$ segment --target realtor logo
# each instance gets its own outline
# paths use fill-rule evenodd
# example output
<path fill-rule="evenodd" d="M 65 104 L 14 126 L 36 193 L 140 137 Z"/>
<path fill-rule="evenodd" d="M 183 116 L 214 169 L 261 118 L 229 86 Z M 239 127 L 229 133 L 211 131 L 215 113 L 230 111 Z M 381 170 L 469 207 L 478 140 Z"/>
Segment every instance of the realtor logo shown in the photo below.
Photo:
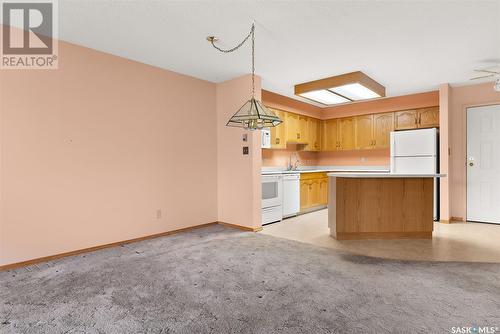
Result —
<path fill-rule="evenodd" d="M 2 3 L 2 17 L 3 21 L 2 34 L 2 58 L 1 65 L 2 69 L 53 69 L 57 68 L 57 37 L 55 34 L 57 31 L 57 17 L 56 8 L 57 4 L 53 1 L 49 0 L 42 1 L 32 0 L 28 2 L 13 0 L 4 0 Z"/>

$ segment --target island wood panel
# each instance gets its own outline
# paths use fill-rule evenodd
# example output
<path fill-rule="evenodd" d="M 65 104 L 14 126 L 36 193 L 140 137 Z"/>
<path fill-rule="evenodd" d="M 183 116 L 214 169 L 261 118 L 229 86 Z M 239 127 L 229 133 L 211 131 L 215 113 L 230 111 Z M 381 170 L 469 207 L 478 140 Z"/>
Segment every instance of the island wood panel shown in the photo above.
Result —
<path fill-rule="evenodd" d="M 422 238 L 431 238 L 433 227 L 433 178 L 336 178 L 335 191 L 336 195 L 335 226 L 330 226 L 332 230 L 332 235 L 338 239 Z"/>

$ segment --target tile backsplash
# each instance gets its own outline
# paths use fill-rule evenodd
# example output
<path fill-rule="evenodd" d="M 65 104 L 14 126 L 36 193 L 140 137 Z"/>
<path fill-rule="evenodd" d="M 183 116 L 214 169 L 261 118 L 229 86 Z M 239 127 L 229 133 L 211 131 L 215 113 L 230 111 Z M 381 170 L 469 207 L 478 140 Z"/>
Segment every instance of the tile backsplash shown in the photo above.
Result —
<path fill-rule="evenodd" d="M 295 154 L 292 158 L 292 164 L 298 158 L 300 166 L 328 166 L 332 165 L 345 166 L 387 166 L 390 162 L 390 154 L 389 149 L 367 150 L 340 151 L 328 152 L 310 152 L 298 150 L 296 144 L 288 144 L 286 149 L 262 149 L 262 167 L 285 167 L 289 164 L 290 155 Z"/>

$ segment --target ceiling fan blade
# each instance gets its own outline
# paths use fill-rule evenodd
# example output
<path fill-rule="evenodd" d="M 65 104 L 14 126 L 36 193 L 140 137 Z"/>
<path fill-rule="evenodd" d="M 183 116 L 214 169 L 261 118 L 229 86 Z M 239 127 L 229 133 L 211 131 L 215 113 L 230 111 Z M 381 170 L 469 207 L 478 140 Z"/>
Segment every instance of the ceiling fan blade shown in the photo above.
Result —
<path fill-rule="evenodd" d="M 493 77 L 496 75 L 494 74 L 490 74 L 488 75 L 482 76 L 471 78 L 470 80 L 482 79 L 483 78 Z"/>
<path fill-rule="evenodd" d="M 500 72 L 497 71 L 485 70 L 476 69 L 473 71 L 478 72 L 482 72 L 494 74 L 500 74 Z"/>

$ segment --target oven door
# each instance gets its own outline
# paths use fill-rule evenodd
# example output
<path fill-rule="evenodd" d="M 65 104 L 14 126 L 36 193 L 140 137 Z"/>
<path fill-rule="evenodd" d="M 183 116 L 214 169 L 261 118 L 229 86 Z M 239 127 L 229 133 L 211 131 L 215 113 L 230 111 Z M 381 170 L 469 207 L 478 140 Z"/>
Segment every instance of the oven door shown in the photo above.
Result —
<path fill-rule="evenodd" d="M 262 175 L 262 208 L 266 208 L 275 206 L 282 205 L 282 175 Z"/>

